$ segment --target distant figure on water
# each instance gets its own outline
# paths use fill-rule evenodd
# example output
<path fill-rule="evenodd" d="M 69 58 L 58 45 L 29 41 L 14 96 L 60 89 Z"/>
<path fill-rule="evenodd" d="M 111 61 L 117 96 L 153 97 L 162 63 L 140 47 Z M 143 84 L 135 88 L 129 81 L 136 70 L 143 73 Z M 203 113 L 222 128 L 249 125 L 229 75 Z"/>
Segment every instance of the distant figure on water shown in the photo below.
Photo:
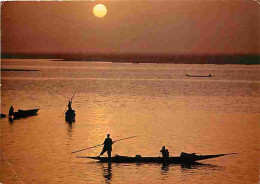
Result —
<path fill-rule="evenodd" d="M 110 134 L 107 134 L 107 138 L 105 140 L 103 144 L 104 144 L 103 150 L 102 151 L 99 156 L 103 155 L 106 151 L 107 153 L 109 158 L 111 158 L 112 146 L 113 142 L 111 138 L 110 139 Z"/>
<path fill-rule="evenodd" d="M 13 115 L 14 109 L 12 105 L 11 106 L 9 110 L 9 114 L 8 115 L 9 117 Z"/>
<path fill-rule="evenodd" d="M 72 103 L 70 100 L 68 103 L 68 110 L 71 111 L 72 109 L 71 105 Z"/>
<path fill-rule="evenodd" d="M 164 145 L 160 151 L 162 153 L 162 157 L 165 158 L 169 158 L 169 152 L 167 148 L 166 150 Z"/>
<path fill-rule="evenodd" d="M 72 108 L 72 100 L 69 100 L 68 103 L 68 109 L 65 114 L 65 120 L 70 123 L 75 122 L 75 116 L 76 116 L 75 112 Z"/>

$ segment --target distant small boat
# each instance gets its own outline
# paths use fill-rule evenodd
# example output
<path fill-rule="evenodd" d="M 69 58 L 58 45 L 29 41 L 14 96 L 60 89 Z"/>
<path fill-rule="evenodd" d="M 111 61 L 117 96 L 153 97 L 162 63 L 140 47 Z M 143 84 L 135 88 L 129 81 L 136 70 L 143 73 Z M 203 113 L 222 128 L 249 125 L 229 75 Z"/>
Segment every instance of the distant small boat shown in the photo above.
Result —
<path fill-rule="evenodd" d="M 207 75 L 192 75 L 186 74 L 187 77 L 211 77 L 212 75 L 211 74 Z"/>
<path fill-rule="evenodd" d="M 37 115 L 37 113 L 39 109 L 35 109 L 25 110 L 18 109 L 18 112 L 14 112 L 12 113 L 13 119 L 25 118 L 26 117 L 33 116 Z"/>
<path fill-rule="evenodd" d="M 178 157 L 171 157 L 167 158 L 159 157 L 141 157 L 140 155 L 134 156 L 136 157 L 120 156 L 116 155 L 116 156 L 110 158 L 110 159 L 107 157 L 95 157 L 81 156 L 77 156 L 77 158 L 87 158 L 92 159 L 99 160 L 99 162 L 121 163 L 158 163 L 177 164 L 191 164 L 196 163 L 196 161 L 209 159 L 223 156 L 233 154 L 237 154 L 235 153 L 226 154 L 206 155 L 197 155 L 194 153 L 190 154 L 182 152 L 180 156 Z"/>
<path fill-rule="evenodd" d="M 75 122 L 75 118 L 76 114 L 75 115 L 75 110 L 70 109 L 72 110 L 67 110 L 65 114 L 65 121 L 70 123 Z"/>

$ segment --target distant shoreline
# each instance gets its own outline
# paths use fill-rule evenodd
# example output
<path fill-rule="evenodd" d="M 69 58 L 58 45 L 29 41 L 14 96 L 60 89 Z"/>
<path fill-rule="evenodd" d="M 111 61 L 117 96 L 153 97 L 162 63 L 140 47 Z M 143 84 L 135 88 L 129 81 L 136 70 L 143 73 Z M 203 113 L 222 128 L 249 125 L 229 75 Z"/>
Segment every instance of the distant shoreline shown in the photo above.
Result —
<path fill-rule="evenodd" d="M 8 69 L 4 68 L 2 69 L 1 67 L 1 71 L 30 71 L 31 72 L 35 71 L 39 71 L 41 70 L 37 70 L 25 69 Z"/>
<path fill-rule="evenodd" d="M 219 55 L 215 54 L 209 55 L 178 55 L 148 54 L 102 54 L 98 53 L 88 54 L 54 54 L 56 53 L 48 54 L 30 54 L 22 53 L 20 54 L 2 54 L 2 59 L 49 59 L 53 61 L 74 61 L 97 62 L 104 62 L 127 63 L 136 63 L 134 64 L 142 63 L 179 64 L 221 64 L 219 65 L 226 64 L 231 64 L 252 65 L 260 65 L 260 54 L 243 54 L 231 55 L 233 54 Z"/>
<path fill-rule="evenodd" d="M 120 63 L 137 64 L 182 64 L 186 65 L 200 64 L 205 65 L 203 64 L 214 65 L 260 65 L 260 61 L 253 62 L 247 63 L 223 63 L 213 62 L 209 63 L 203 62 L 171 62 L 163 61 L 159 62 L 149 61 L 140 61 L 136 62 L 130 61 L 123 61 L 105 60 L 86 60 L 68 59 L 64 60 L 62 59 L 51 59 L 51 61 L 55 61 L 74 62 L 89 62 L 112 63 Z"/>

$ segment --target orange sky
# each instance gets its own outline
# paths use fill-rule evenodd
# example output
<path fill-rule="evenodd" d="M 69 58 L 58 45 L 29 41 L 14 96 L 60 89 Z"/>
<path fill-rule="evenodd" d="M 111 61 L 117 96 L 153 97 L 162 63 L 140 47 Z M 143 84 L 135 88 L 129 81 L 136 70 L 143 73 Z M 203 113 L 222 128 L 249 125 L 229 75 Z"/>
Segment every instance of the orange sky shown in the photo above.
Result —
<path fill-rule="evenodd" d="M 245 53 L 260 53 L 260 4 L 253 0 L 235 1 L 204 1 L 190 1 L 181 0 L 177 1 L 114 1 L 92 2 L 88 1 L 82 2 L 4 2 L 1 8 L 2 13 L 1 17 L 2 35 L 2 52 L 9 53 L 27 52 L 34 53 L 91 53 L 95 52 L 110 53 L 151 53 L 178 54 Z M 108 12 L 104 18 L 98 18 L 93 15 L 92 9 L 97 3 L 102 3 L 107 6 Z"/>

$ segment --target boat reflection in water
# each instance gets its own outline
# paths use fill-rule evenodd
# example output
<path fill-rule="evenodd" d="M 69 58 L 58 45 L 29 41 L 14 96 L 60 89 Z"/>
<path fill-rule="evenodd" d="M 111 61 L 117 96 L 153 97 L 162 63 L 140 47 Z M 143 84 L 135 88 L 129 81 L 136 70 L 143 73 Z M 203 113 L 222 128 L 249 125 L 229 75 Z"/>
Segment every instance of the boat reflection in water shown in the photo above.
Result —
<path fill-rule="evenodd" d="M 163 163 L 161 167 L 162 173 L 163 174 L 167 173 L 169 170 L 169 165 L 171 164 Z"/>
<path fill-rule="evenodd" d="M 112 178 L 112 168 L 111 163 L 106 163 L 108 164 L 102 164 L 103 174 L 104 179 L 105 177 L 105 181 L 110 181 Z"/>
<path fill-rule="evenodd" d="M 125 165 L 127 164 L 121 163 L 113 163 L 107 162 L 109 163 L 105 163 L 95 162 L 97 163 L 92 162 L 91 164 L 100 164 L 100 168 L 102 172 L 102 175 L 104 179 L 105 183 L 111 184 L 112 180 L 112 176 L 114 180 L 115 180 L 119 179 L 116 177 L 121 177 L 119 173 L 124 173 L 129 171 L 129 169 L 138 173 L 141 178 L 143 172 L 144 173 L 152 171 L 147 168 L 150 168 L 155 171 L 160 171 L 161 177 L 160 177 L 162 181 L 167 181 L 168 178 L 177 173 L 184 175 L 194 172 L 190 170 L 210 170 L 214 171 L 219 170 L 220 167 L 215 165 L 199 163 L 187 164 L 183 164 L 179 165 L 177 164 L 157 163 L 132 163 Z M 112 167 L 114 167 L 114 171 L 119 171 L 113 176 Z M 131 177 L 131 175 L 128 176 Z"/>
<path fill-rule="evenodd" d="M 73 134 L 73 128 L 74 122 L 66 122 L 67 126 L 67 131 L 68 139 L 70 139 L 71 141 Z"/>
<path fill-rule="evenodd" d="M 9 123 L 10 125 L 13 124 L 14 120 L 12 117 L 8 117 Z"/>

